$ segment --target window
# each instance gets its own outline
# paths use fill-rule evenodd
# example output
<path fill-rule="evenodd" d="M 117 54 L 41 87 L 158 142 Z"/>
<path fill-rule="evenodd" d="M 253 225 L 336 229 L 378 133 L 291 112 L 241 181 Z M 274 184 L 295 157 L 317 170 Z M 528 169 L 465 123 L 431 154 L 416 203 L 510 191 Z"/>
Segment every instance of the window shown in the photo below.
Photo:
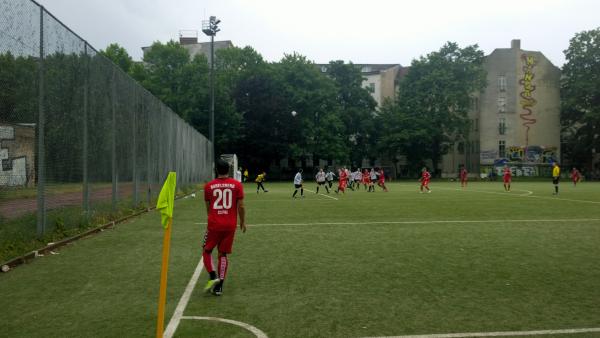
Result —
<path fill-rule="evenodd" d="M 498 122 L 499 132 L 500 135 L 505 135 L 506 129 L 506 119 L 504 118 L 499 118 Z"/>
<path fill-rule="evenodd" d="M 506 90 L 506 77 L 505 75 L 502 75 L 498 76 L 498 88 L 500 92 L 505 92 Z"/>
<path fill-rule="evenodd" d="M 499 141 L 498 151 L 498 155 L 501 159 L 502 158 L 506 157 L 506 147 L 504 139 Z"/>
<path fill-rule="evenodd" d="M 368 90 L 372 93 L 376 92 L 375 91 L 375 83 L 369 83 L 367 87 Z"/>
<path fill-rule="evenodd" d="M 498 107 L 498 112 L 501 113 L 505 113 L 506 111 L 506 98 L 504 97 L 498 97 L 497 103 Z"/>
<path fill-rule="evenodd" d="M 361 70 L 361 72 L 368 73 L 366 72 L 371 72 L 372 70 L 373 69 L 369 66 L 363 66 Z"/>
<path fill-rule="evenodd" d="M 326 66 L 322 66 L 321 68 L 321 72 L 326 73 L 327 71 L 327 67 Z"/>
<path fill-rule="evenodd" d="M 477 97 L 471 97 L 470 103 L 471 105 L 471 110 L 474 112 L 479 112 L 479 98 Z"/>

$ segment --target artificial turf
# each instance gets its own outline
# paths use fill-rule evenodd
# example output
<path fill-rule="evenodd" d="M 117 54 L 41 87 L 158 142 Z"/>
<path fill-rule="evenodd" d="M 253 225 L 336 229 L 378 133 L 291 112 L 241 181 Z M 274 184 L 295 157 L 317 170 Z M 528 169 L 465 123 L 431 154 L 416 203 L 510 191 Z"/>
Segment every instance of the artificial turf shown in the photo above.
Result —
<path fill-rule="evenodd" d="M 512 192 L 505 192 L 499 182 L 473 182 L 464 190 L 456 182 L 432 182 L 432 194 L 419 194 L 417 182 L 388 183 L 390 192 L 367 193 L 363 190 L 328 197 L 305 191 L 306 198 L 291 199 L 293 184 L 265 183 L 268 193 L 256 194 L 254 184 L 246 184 L 247 234 L 237 233 L 223 297 L 202 294 L 201 289 L 207 277 L 204 271 L 183 315 L 226 318 L 253 325 L 272 337 L 355 337 L 464 332 L 520 331 L 600 327 L 600 184 L 584 182 L 576 187 L 562 182 L 560 195 L 553 196 L 551 182 L 514 182 Z M 57 255 L 49 255 L 0 276 L 0 326 L 7 337 L 147 337 L 154 336 L 160 267 L 162 230 L 157 213 L 153 212 L 61 249 Z M 206 220 L 204 204 L 200 195 L 176 201 L 170 264 L 167 312 L 167 323 L 202 254 L 200 249 Z M 175 337 L 252 337 L 248 331 L 230 324 L 183 319 Z M 600 333 L 588 333 L 572 337 L 596 337 Z M 316 190 L 311 182 L 305 188 Z"/>

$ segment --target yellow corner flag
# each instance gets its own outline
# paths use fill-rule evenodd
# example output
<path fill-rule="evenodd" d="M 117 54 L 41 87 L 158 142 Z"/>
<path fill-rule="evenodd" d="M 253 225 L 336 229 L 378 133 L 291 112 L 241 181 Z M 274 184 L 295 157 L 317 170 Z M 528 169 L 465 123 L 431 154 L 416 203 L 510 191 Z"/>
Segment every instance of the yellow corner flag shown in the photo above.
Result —
<path fill-rule="evenodd" d="M 156 338 L 163 338 L 164 326 L 164 317 L 166 301 L 167 277 L 171 235 L 174 201 L 174 197 L 176 190 L 176 172 L 169 172 L 168 176 L 160 192 L 158 199 L 156 208 L 161 214 L 161 222 L 165 230 L 164 232 L 162 256 L 161 276 L 159 294 L 157 325 Z"/>
<path fill-rule="evenodd" d="M 168 176 L 160 192 L 157 202 L 156 208 L 161 214 L 161 223 L 166 230 L 169 225 L 169 219 L 172 219 L 173 215 L 174 196 L 176 191 L 176 172 L 169 172 Z"/>

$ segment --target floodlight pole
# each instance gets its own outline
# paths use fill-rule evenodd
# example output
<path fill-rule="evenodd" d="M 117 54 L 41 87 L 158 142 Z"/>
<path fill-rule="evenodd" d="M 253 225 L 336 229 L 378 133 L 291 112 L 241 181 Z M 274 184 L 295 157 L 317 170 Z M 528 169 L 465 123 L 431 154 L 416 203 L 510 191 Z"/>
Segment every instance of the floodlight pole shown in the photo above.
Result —
<path fill-rule="evenodd" d="M 208 21 L 203 21 L 202 27 L 203 33 L 211 37 L 210 54 L 210 111 L 209 134 L 209 138 L 211 143 L 211 147 L 213 170 L 216 156 L 215 151 L 215 131 L 214 112 L 215 102 L 214 75 L 215 71 L 214 66 L 214 37 L 220 29 L 217 27 L 220 22 L 215 16 L 210 16 Z"/>

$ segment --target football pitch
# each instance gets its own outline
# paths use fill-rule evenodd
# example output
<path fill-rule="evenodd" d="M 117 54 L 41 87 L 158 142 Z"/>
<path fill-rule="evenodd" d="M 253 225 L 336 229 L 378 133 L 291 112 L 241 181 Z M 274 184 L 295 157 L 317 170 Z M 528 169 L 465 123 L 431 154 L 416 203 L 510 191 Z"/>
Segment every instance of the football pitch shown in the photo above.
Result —
<path fill-rule="evenodd" d="M 377 337 L 406 336 L 439 337 L 527 336 L 552 337 L 600 337 L 600 183 L 582 183 L 576 187 L 562 181 L 560 195 L 554 196 L 551 182 L 513 182 L 512 192 L 503 192 L 502 182 L 473 182 L 464 190 L 455 182 L 431 182 L 432 194 L 419 194 L 417 180 L 388 183 L 389 192 L 348 191 L 345 195 L 315 193 L 315 183 L 306 183 L 305 198 L 292 199 L 292 183 L 265 183 L 268 193 L 256 194 L 254 183 L 245 185 L 248 232 L 237 233 L 222 297 L 202 293 L 207 276 L 200 262 L 206 215 L 202 194 L 176 201 L 175 206 L 167 293 L 166 336 L 181 337 Z M 163 230 L 158 213 L 154 211 L 73 244 L 0 276 L 0 337 L 153 337 L 155 330 Z"/>

